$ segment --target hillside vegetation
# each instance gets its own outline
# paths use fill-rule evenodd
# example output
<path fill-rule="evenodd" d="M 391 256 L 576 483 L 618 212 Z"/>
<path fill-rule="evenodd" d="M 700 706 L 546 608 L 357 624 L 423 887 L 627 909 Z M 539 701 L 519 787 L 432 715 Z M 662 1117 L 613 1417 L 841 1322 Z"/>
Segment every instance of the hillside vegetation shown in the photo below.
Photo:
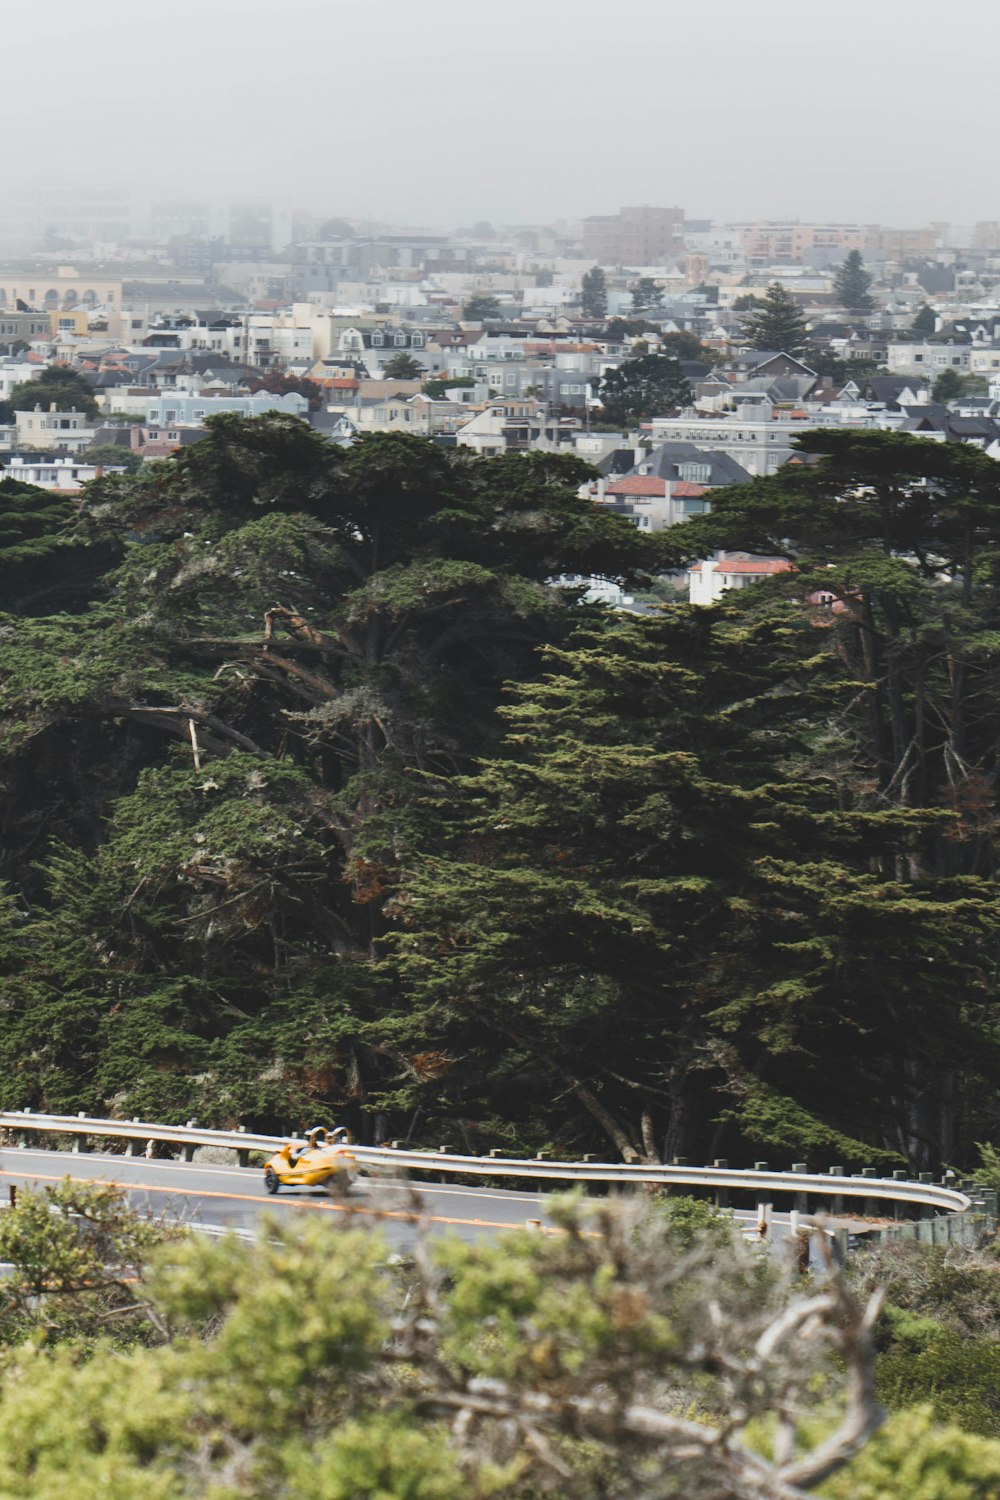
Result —
<path fill-rule="evenodd" d="M 0 776 L 3 782 L 0 1104 L 286 1129 L 336 1117 L 364 1135 L 653 1160 L 663 1156 L 925 1169 L 970 1164 L 998 1121 L 996 749 L 1000 738 L 1000 467 L 973 449 L 883 433 L 805 434 L 801 464 L 713 496 L 713 512 L 651 539 L 577 494 L 587 466 L 547 454 L 484 459 L 403 436 L 370 437 L 336 450 L 291 417 L 213 418 L 207 437 L 172 460 L 92 483 L 80 507 L 0 486 Z M 789 557 L 795 568 L 704 611 L 677 604 L 636 617 L 589 605 L 566 580 L 596 573 L 638 583 L 719 547 Z"/>

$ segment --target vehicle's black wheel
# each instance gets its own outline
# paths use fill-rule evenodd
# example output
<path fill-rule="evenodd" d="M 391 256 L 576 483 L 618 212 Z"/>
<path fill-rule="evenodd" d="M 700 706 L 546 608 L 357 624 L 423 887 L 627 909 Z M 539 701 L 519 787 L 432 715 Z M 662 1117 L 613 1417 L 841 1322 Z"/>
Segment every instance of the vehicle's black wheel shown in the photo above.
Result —
<path fill-rule="evenodd" d="M 335 1172 L 328 1180 L 326 1185 L 329 1195 L 338 1200 L 345 1200 L 351 1190 L 351 1179 L 348 1172 Z"/>
<path fill-rule="evenodd" d="M 268 1165 L 264 1171 L 264 1183 L 266 1191 L 270 1194 L 276 1194 L 280 1185 L 279 1179 L 273 1169 Z"/>

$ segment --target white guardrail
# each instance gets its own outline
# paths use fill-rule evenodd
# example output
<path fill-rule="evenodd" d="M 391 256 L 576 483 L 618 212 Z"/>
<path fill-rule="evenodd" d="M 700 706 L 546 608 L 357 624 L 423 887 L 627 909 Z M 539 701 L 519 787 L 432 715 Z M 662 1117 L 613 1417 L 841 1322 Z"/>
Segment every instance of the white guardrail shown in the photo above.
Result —
<path fill-rule="evenodd" d="M 350 1147 L 358 1162 L 371 1167 L 472 1176 L 543 1179 L 549 1182 L 655 1183 L 667 1186 L 742 1190 L 762 1194 L 777 1192 L 817 1196 L 824 1199 L 852 1197 L 915 1205 L 951 1213 L 966 1212 L 974 1203 L 963 1191 L 930 1182 L 873 1177 L 731 1168 L 557 1161 L 465 1156 L 445 1151 L 416 1151 L 399 1147 Z M 93 1119 L 82 1114 L 69 1116 L 36 1114 L 30 1111 L 0 1112 L 0 1128 L 15 1132 L 70 1134 L 82 1142 L 88 1137 L 124 1138 L 135 1146 L 149 1141 L 179 1144 L 188 1160 L 197 1145 L 236 1149 L 243 1164 L 249 1151 L 276 1152 L 289 1137 L 202 1128 L 193 1122 L 185 1126 L 167 1126 L 140 1121 Z"/>

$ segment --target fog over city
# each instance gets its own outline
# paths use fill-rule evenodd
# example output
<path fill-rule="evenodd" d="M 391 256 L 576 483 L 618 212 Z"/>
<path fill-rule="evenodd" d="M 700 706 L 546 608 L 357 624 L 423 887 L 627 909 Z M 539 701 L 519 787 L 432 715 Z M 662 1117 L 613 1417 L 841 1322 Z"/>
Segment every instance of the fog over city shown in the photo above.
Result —
<path fill-rule="evenodd" d="M 994 128 L 995 62 L 1000 16 L 992 0 L 971 0 L 955 13 L 927 0 L 906 5 L 849 0 L 827 7 L 786 0 L 717 0 L 705 7 L 660 0 L 512 0 L 486 8 L 454 0 L 383 0 L 379 5 L 330 0 L 176 0 L 166 12 L 129 0 L 49 0 L 44 10 L 47 44 L 4 79 L 7 189 L 26 190 L 39 182 L 128 187 L 137 197 L 265 195 L 361 220 L 451 226 L 487 219 L 507 224 L 542 222 L 612 211 L 623 202 L 681 203 L 691 215 L 826 218 L 900 223 L 969 222 L 995 213 L 989 177 L 982 170 Z"/>

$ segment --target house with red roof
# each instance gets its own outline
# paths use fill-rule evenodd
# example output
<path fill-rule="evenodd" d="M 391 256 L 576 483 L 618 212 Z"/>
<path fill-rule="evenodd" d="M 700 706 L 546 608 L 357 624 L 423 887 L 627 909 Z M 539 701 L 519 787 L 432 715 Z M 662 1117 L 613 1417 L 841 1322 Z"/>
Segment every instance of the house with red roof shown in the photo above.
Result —
<path fill-rule="evenodd" d="M 697 562 L 688 568 L 689 603 L 706 606 L 714 604 L 730 589 L 741 589 L 763 578 L 796 570 L 788 559 L 756 557 L 747 553 L 721 551 L 714 558 Z"/>
<path fill-rule="evenodd" d="M 683 479 L 668 479 L 655 474 L 630 473 L 600 485 L 600 493 L 595 496 L 605 506 L 626 517 L 640 530 L 654 532 L 679 523 L 710 508 L 703 499 L 707 492 L 707 486 Z"/>

